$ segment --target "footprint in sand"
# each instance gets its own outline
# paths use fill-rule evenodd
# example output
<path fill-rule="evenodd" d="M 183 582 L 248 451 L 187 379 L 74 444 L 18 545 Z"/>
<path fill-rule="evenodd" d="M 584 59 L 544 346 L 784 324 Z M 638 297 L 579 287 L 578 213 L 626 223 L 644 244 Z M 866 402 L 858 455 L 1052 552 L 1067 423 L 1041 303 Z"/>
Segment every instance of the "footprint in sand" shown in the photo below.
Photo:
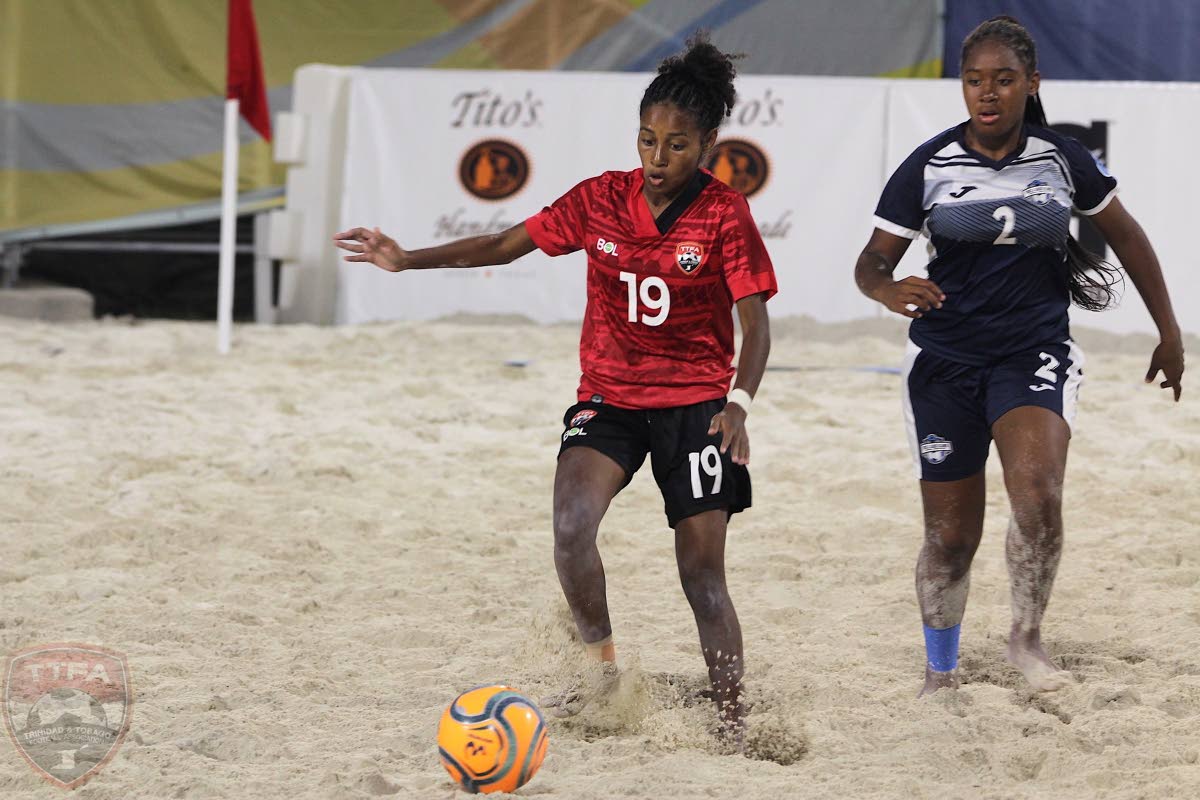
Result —
<path fill-rule="evenodd" d="M 1142 701 L 1138 692 L 1129 686 L 1114 690 L 1099 690 L 1092 699 L 1091 708 L 1099 710 L 1111 710 L 1141 705 Z"/>

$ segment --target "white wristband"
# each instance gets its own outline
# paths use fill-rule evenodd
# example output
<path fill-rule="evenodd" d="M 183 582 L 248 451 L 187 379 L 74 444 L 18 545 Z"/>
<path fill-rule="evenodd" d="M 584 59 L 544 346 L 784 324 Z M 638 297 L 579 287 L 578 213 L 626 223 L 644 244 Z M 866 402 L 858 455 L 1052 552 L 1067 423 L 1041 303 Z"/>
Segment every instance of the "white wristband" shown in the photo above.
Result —
<path fill-rule="evenodd" d="M 748 415 L 752 402 L 752 398 L 750 394 L 744 390 L 739 388 L 735 388 L 729 394 L 727 398 L 727 403 L 735 403 L 742 407 L 745 413 Z"/>

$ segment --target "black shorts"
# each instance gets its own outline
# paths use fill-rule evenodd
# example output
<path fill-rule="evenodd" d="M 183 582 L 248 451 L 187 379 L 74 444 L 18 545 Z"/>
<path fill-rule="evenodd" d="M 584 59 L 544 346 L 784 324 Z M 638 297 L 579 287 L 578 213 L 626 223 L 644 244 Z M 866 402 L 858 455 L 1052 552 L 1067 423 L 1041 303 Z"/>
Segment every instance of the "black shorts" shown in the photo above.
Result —
<path fill-rule="evenodd" d="M 991 427 L 1007 412 L 1023 406 L 1041 406 L 1061 416 L 1069 426 L 1073 426 L 1084 361 L 1082 350 L 1069 338 L 1063 342 L 1030 347 L 985 367 L 973 367 L 936 356 L 910 341 L 907 348 L 903 383 L 905 416 L 915 476 L 924 481 L 951 481 L 963 479 L 984 470 L 992 440 Z"/>
<path fill-rule="evenodd" d="M 631 410 L 589 401 L 577 403 L 566 412 L 559 456 L 571 447 L 589 447 L 613 459 L 626 472 L 625 487 L 650 454 L 653 473 L 662 495 L 669 526 L 674 529 L 681 520 L 709 510 L 725 509 L 730 516 L 751 506 L 751 483 L 747 466 L 733 463 L 730 453 L 720 454 L 721 435 L 707 435 L 712 418 L 725 407 L 726 399 L 721 398 L 686 406 L 662 409 Z"/>

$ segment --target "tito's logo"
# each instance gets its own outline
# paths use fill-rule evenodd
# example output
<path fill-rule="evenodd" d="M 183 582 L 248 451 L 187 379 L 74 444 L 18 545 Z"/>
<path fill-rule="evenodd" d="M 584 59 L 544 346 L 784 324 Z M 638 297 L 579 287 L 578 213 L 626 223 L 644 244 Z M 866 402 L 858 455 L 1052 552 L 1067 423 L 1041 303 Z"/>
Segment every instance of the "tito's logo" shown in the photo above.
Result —
<path fill-rule="evenodd" d="M 710 169 L 714 176 L 748 198 L 760 191 L 766 183 L 769 175 L 769 163 L 763 150 L 757 145 L 745 139 L 729 138 L 718 142 L 712 152 Z"/>
<path fill-rule="evenodd" d="M 509 141 L 498 139 L 489 139 L 477 143 L 467 150 L 460 161 L 459 178 L 464 188 L 474 196 L 484 200 L 494 201 L 509 198 L 525 187 L 530 171 L 529 160 L 521 148 Z"/>

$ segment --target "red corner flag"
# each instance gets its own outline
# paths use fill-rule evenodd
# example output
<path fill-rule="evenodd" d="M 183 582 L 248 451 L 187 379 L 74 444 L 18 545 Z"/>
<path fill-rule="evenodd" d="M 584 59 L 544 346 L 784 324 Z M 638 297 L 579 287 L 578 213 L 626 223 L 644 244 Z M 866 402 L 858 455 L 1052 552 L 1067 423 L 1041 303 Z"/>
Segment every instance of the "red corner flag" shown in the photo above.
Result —
<path fill-rule="evenodd" d="M 228 0 L 227 75 L 226 98 L 239 100 L 240 115 L 268 142 L 272 137 L 269 106 L 266 97 L 265 82 L 257 33 L 251 0 Z"/>

